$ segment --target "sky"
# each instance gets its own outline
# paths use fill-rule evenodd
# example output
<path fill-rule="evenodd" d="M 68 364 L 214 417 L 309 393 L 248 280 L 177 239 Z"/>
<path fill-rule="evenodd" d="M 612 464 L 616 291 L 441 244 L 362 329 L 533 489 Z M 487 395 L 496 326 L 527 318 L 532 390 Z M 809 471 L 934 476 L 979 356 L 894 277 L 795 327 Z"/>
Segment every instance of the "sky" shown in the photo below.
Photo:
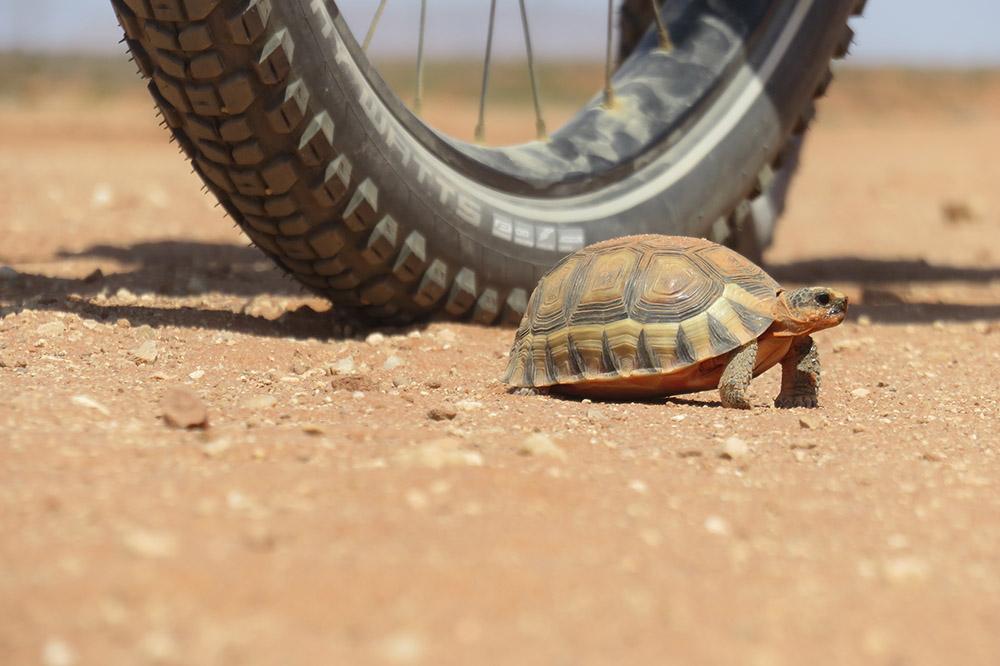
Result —
<path fill-rule="evenodd" d="M 1000 66 L 1000 39 L 996 34 L 1000 25 L 1000 0 L 870 0 L 864 18 L 855 22 L 856 37 L 851 62 L 858 64 L 894 64 L 936 66 Z M 0 50 L 6 49 L 121 53 L 117 42 L 120 35 L 108 0 L 0 0 Z M 600 56 L 603 47 L 601 21 L 607 4 L 602 0 L 528 0 L 534 26 L 555 26 L 548 39 L 542 27 L 533 30 L 535 43 L 542 56 L 559 57 Z M 488 0 L 428 0 L 428 49 L 431 54 L 444 55 L 456 51 L 478 54 L 483 40 Z M 376 43 L 378 51 L 411 51 L 415 41 L 418 0 L 390 0 Z M 521 41 L 519 18 L 514 0 L 499 0 L 497 45 L 499 55 L 520 55 Z M 375 0 L 343 0 L 341 4 L 347 17 L 364 27 L 375 5 Z"/>

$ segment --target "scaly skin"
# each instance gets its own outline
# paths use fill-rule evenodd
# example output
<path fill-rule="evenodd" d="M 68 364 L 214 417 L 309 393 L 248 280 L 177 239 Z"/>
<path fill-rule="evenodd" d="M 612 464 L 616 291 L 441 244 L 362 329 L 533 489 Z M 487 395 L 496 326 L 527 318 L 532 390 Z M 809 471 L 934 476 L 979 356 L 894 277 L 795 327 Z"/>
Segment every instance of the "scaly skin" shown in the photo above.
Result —
<path fill-rule="evenodd" d="M 782 361 L 782 373 L 781 390 L 774 402 L 775 406 L 781 408 L 792 408 L 797 407 L 814 408 L 818 406 L 818 395 L 820 384 L 820 364 L 817 346 L 809 335 L 795 339 L 788 353 Z"/>
<path fill-rule="evenodd" d="M 719 389 L 722 405 L 728 408 L 749 409 L 751 405 L 748 398 L 748 391 L 756 362 L 759 342 L 755 339 L 740 348 L 729 361 L 719 381 Z"/>

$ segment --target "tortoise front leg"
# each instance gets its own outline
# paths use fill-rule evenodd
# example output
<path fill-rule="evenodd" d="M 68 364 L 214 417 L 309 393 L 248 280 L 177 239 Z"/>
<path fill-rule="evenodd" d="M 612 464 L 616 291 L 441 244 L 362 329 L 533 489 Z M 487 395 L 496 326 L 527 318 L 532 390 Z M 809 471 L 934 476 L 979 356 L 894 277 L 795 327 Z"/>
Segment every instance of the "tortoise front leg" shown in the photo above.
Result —
<path fill-rule="evenodd" d="M 782 378 L 780 392 L 774 403 L 776 407 L 783 408 L 804 407 L 813 408 L 818 406 L 818 395 L 820 383 L 820 365 L 817 347 L 810 336 L 803 336 L 794 340 L 788 352 L 781 362 L 782 368 Z"/>
<path fill-rule="evenodd" d="M 756 362 L 758 349 L 758 341 L 754 339 L 736 351 L 729 361 L 719 381 L 719 389 L 722 405 L 728 408 L 749 409 L 751 405 L 747 394 Z"/>

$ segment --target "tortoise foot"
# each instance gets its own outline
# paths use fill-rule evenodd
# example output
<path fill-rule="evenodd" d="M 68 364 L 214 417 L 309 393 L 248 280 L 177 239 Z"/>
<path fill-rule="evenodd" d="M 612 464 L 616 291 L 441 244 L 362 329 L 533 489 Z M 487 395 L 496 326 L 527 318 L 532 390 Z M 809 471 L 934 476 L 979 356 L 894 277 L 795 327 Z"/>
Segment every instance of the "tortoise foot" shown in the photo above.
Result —
<path fill-rule="evenodd" d="M 818 407 L 818 397 L 814 394 L 781 394 L 773 401 L 776 408 L 814 408 Z"/>

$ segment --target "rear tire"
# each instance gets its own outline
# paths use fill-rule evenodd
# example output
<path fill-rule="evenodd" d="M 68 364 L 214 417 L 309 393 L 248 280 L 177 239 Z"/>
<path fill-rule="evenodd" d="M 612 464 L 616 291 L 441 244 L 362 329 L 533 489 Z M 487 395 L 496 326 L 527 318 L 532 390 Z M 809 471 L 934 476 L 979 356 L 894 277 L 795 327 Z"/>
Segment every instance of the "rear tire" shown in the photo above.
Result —
<path fill-rule="evenodd" d="M 686 119 L 662 142 L 625 160 L 607 162 L 607 174 L 574 173 L 549 180 L 530 171 L 477 162 L 477 148 L 455 147 L 417 124 L 370 70 L 331 1 L 313 0 L 112 0 L 134 57 L 167 124 L 207 186 L 257 246 L 308 287 L 330 298 L 337 308 L 382 321 L 399 322 L 441 313 L 486 324 L 519 321 L 536 280 L 566 253 L 609 237 L 649 232 L 707 236 L 728 242 L 750 256 L 759 255 L 772 226 L 758 221 L 780 209 L 800 141 L 812 115 L 813 100 L 829 82 L 829 58 L 844 54 L 852 36 L 846 22 L 858 0 L 772 0 L 758 46 L 743 54 L 726 83 L 698 102 L 699 116 Z M 690 37 L 691 50 L 708 49 L 698 38 Z M 642 61 L 634 55 L 631 70 L 641 72 Z M 697 0 L 673 4 L 697 7 Z M 779 54 L 768 40 L 784 46 Z M 651 184 L 668 183 L 654 192 Z"/>

